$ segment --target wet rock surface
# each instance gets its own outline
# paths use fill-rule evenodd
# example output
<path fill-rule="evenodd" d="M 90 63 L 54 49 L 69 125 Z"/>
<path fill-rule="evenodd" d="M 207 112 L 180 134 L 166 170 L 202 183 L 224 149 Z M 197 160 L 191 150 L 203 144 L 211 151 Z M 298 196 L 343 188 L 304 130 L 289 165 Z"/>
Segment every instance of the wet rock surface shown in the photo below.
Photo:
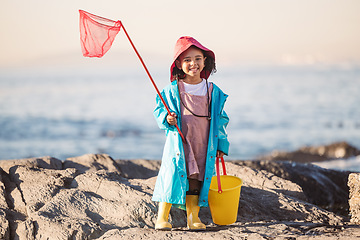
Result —
<path fill-rule="evenodd" d="M 239 203 L 237 222 L 227 226 L 218 226 L 213 223 L 209 208 L 200 209 L 200 217 L 207 226 L 207 232 L 191 232 L 186 230 L 186 213 L 180 209 L 172 208 L 170 214 L 170 221 L 175 229 L 167 232 L 155 231 L 154 227 L 158 208 L 157 203 L 150 201 L 161 161 L 131 160 L 114 160 L 106 154 L 99 155 L 89 154 L 64 161 L 49 157 L 0 161 L 0 239 L 232 239 L 351 239 L 360 237 L 359 226 L 350 221 L 347 215 L 333 208 L 326 209 L 322 206 L 334 204 L 339 200 L 328 202 L 331 197 L 342 193 L 341 202 L 349 188 L 342 189 L 342 182 L 347 183 L 347 175 L 334 172 L 338 179 L 332 183 L 334 187 L 328 189 L 333 193 L 324 198 L 309 192 L 303 182 L 288 176 L 298 174 L 298 179 L 306 170 L 317 176 L 312 179 L 310 185 L 319 187 L 330 184 L 324 177 L 332 178 L 317 167 L 310 165 L 295 165 L 291 167 L 285 164 L 272 165 L 266 161 L 251 164 L 245 161 L 227 161 L 226 165 L 228 174 L 240 177 L 243 181 Z"/>

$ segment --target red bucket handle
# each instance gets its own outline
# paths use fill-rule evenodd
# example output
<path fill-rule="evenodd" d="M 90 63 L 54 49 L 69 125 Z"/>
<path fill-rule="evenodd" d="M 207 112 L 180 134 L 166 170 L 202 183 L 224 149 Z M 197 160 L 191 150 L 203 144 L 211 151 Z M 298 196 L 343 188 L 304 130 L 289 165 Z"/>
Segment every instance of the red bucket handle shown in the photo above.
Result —
<path fill-rule="evenodd" d="M 220 157 L 216 157 L 216 169 L 217 179 L 218 189 L 218 193 L 221 194 L 222 192 L 220 177 L 219 160 Z M 225 164 L 224 159 L 225 158 L 221 157 L 222 166 L 223 170 L 223 175 L 227 175 L 226 172 Z"/>

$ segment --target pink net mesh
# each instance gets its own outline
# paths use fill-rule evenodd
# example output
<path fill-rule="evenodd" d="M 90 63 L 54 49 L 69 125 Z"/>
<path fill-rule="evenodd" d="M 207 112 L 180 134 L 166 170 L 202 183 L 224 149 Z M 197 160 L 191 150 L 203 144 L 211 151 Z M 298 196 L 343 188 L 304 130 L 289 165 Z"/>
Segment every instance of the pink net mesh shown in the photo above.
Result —
<path fill-rule="evenodd" d="M 81 45 L 83 56 L 88 57 L 102 57 L 111 47 L 113 42 L 121 27 L 121 21 L 115 21 L 94 15 L 79 9 L 80 17 L 80 35 Z"/>

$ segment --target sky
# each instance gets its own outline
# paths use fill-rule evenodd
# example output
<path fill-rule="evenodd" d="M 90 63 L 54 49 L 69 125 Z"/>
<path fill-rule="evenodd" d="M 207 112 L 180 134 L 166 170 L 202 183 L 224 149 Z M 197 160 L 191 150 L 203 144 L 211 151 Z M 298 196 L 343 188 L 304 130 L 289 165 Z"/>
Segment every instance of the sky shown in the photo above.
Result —
<path fill-rule="evenodd" d="M 227 0 L 223 1 L 215 0 L 181 1 L 163 0 L 143 1 L 135 0 L 129 1 L 109 0 L 105 1 L 77 0 L 50 1 L 46 0 L 20 0 L 16 1 L 0 0 L 0 68 L 49 64 L 77 64 L 84 60 L 81 54 L 79 36 L 79 8 L 98 15 L 115 20 L 121 20 L 143 58 L 154 65 L 171 61 L 176 40 L 181 36 L 188 35 L 194 37 L 207 47 L 213 50 L 217 57 L 217 61 L 225 65 L 252 64 L 360 64 L 360 0 Z M 131 48 L 123 32 L 119 32 L 112 48 L 105 56 L 109 61 L 116 61 L 122 53 L 130 54 Z M 124 62 L 134 60 L 130 57 L 118 60 Z"/>

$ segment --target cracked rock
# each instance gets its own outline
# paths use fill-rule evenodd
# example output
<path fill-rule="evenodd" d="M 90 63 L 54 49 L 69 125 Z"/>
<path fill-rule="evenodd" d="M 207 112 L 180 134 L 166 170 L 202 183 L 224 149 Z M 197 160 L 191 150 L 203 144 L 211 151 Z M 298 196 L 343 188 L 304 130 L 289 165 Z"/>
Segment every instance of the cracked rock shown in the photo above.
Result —
<path fill-rule="evenodd" d="M 216 226 L 212 221 L 209 208 L 201 208 L 199 217 L 208 226 L 208 231 L 197 233 L 186 231 L 186 212 L 173 207 L 170 213 L 169 220 L 177 231 L 161 232 L 153 230 L 159 206 L 151 198 L 156 179 L 155 175 L 158 170 L 159 162 L 149 163 L 142 161 L 123 161 L 120 168 L 109 155 L 89 154 L 82 156 L 68 159 L 63 163 L 59 160 L 50 157 L 26 159 L 0 164 L 5 170 L 0 173 L 0 239 L 7 239 L 128 239 L 274 239 L 277 235 L 280 239 L 297 238 L 309 232 L 307 227 L 310 223 L 310 229 L 321 229 L 315 233 L 323 236 L 323 229 L 341 229 L 346 223 L 343 217 L 309 202 L 308 197 L 299 183 L 282 175 L 236 162 L 226 162 L 227 173 L 241 178 L 244 183 L 241 190 L 237 222 L 229 226 Z M 288 170 L 289 165 L 279 164 L 276 169 L 281 172 Z M 295 164 L 291 169 L 293 174 L 303 169 Z M 318 167 L 308 166 L 309 170 L 318 170 Z M 352 229 L 353 235 L 358 233 Z M 150 169 L 146 175 L 146 168 Z"/>

